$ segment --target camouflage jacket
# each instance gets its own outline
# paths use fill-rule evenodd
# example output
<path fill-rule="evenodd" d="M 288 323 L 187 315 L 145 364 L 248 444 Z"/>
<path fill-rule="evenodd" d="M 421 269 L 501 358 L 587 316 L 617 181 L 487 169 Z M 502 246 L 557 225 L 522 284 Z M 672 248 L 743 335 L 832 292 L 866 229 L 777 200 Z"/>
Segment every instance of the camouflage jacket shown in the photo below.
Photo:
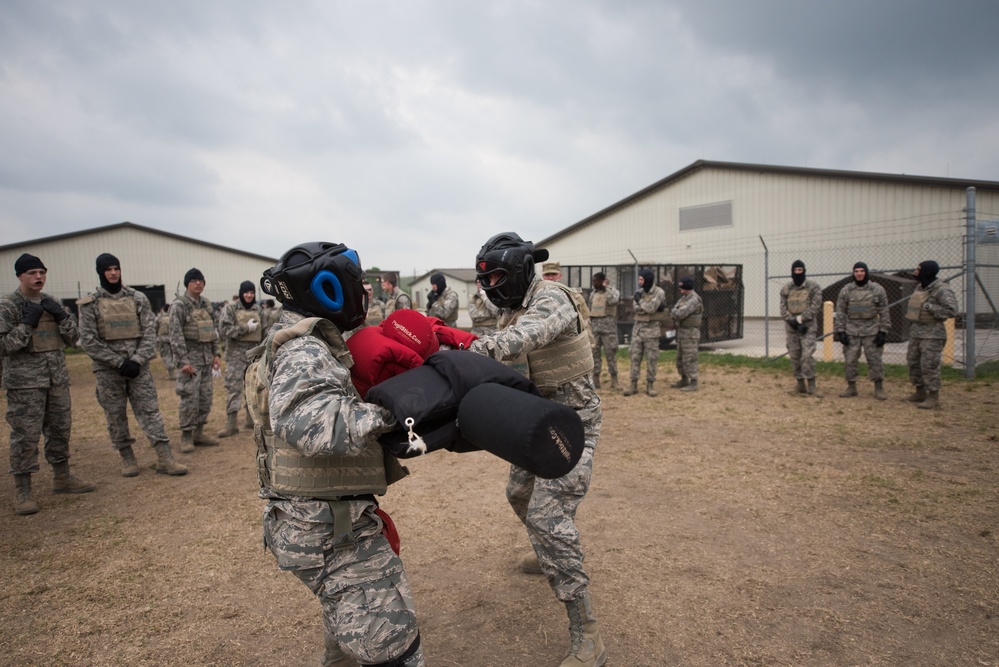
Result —
<path fill-rule="evenodd" d="M 31 327 L 21 323 L 23 303 L 28 299 L 17 289 L 16 292 L 0 297 L 0 356 L 6 357 L 3 366 L 2 387 L 6 389 L 23 389 L 46 388 L 52 385 L 69 382 L 69 375 L 65 363 L 65 355 L 63 350 L 35 353 L 27 351 L 34 331 Z M 74 317 L 68 317 L 59 324 L 60 335 L 67 346 L 75 344 L 79 337 L 78 327 Z M 41 298 L 53 298 L 43 292 Z"/>
<path fill-rule="evenodd" d="M 803 324 L 809 324 L 816 319 L 822 308 L 822 291 L 818 284 L 813 281 L 806 279 L 800 287 L 796 286 L 792 280 L 785 284 L 780 293 L 780 314 L 785 323 L 786 329 L 790 331 L 791 327 L 786 322 L 797 317 L 788 311 L 788 300 L 793 291 L 807 290 L 807 308 L 800 314 Z"/>
<path fill-rule="evenodd" d="M 468 312 L 472 322 L 473 326 L 479 326 L 484 323 L 487 325 L 495 325 L 500 311 L 498 307 L 487 298 L 476 292 L 469 300 L 468 307 Z"/>
<path fill-rule="evenodd" d="M 186 340 L 183 333 L 184 327 L 191 318 L 192 311 L 196 308 L 205 309 L 211 317 L 212 309 L 211 303 L 202 296 L 195 302 L 186 292 L 172 303 L 169 310 L 170 320 L 170 341 L 176 368 L 189 364 L 196 366 L 210 366 L 213 362 L 213 358 L 220 355 L 217 335 L 214 341 L 204 342 Z"/>
<path fill-rule="evenodd" d="M 387 317 L 396 310 L 407 309 L 412 309 L 412 301 L 409 295 L 405 293 L 402 289 L 396 286 L 391 293 L 386 295 L 385 313 L 385 317 Z"/>
<path fill-rule="evenodd" d="M 427 316 L 436 317 L 443 321 L 449 326 L 454 326 L 457 321 L 459 305 L 459 299 L 457 293 L 448 286 L 444 291 L 427 310 Z"/>
<path fill-rule="evenodd" d="M 594 298 L 599 292 L 595 289 L 591 290 L 587 299 L 587 304 L 590 309 L 590 320 L 600 317 L 615 318 L 616 308 L 620 301 L 620 293 L 618 289 L 609 285 L 602 290 L 605 295 L 604 306 L 606 310 L 606 314 L 602 316 L 593 316 L 593 304 Z"/>
<path fill-rule="evenodd" d="M 669 313 L 679 328 L 679 322 L 694 314 L 703 313 L 703 302 L 700 296 L 696 292 L 692 291 L 686 294 L 681 294 L 681 297 L 671 309 Z"/>
<path fill-rule="evenodd" d="M 237 315 L 243 307 L 239 302 L 228 302 L 222 309 L 219 317 L 218 328 L 220 338 L 233 342 L 232 340 L 250 333 L 246 324 L 241 325 L 237 323 Z M 245 309 L 254 313 L 258 324 L 258 330 L 262 331 L 266 326 L 264 315 L 259 305 L 255 304 L 251 308 Z M 251 347 L 260 344 L 247 342 L 245 344 Z M 261 333 L 261 340 L 264 334 Z"/>
<path fill-rule="evenodd" d="M 152 311 L 148 299 L 143 293 L 124 285 L 116 295 L 101 287 L 87 297 L 78 301 L 80 324 L 80 343 L 84 350 L 92 358 L 92 368 L 95 372 L 117 370 L 125 360 L 130 359 L 140 364 L 147 364 L 156 354 L 156 334 L 157 320 Z M 137 338 L 108 341 L 103 339 L 100 333 L 100 300 L 105 299 L 117 300 L 130 297 L 134 300 L 141 336 Z"/>
<path fill-rule="evenodd" d="M 925 303 L 929 306 L 928 310 L 936 321 L 932 323 L 916 322 L 911 322 L 909 332 L 910 338 L 946 339 L 947 335 L 944 323 L 947 319 L 955 317 L 958 311 L 958 305 L 954 291 L 946 282 L 936 280 L 925 288 L 917 287 L 913 294 L 921 292 L 928 292 Z"/>
<path fill-rule="evenodd" d="M 834 330 L 838 332 L 845 332 L 851 336 L 873 336 L 880 331 L 889 332 L 891 325 L 889 302 L 885 289 L 877 283 L 870 281 L 864 286 L 858 286 L 855 281 L 847 284 L 841 289 L 837 298 L 835 309 Z M 850 316 L 851 305 L 863 304 L 866 310 L 873 311 L 874 316 L 869 318 Z"/>

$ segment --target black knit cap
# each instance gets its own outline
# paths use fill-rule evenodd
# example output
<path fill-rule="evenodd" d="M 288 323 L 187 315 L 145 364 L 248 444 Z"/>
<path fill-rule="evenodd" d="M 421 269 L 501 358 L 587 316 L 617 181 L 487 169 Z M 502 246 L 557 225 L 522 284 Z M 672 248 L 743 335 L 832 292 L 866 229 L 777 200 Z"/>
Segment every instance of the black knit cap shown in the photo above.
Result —
<path fill-rule="evenodd" d="M 688 275 L 681 277 L 678 283 L 679 287 L 684 290 L 693 290 L 694 286 L 694 281 L 692 277 Z"/>
<path fill-rule="evenodd" d="M 96 270 L 99 276 L 103 276 L 106 270 L 112 267 L 116 267 L 121 268 L 118 258 L 109 253 L 103 253 L 96 258 Z"/>
<path fill-rule="evenodd" d="M 793 261 L 792 266 L 792 280 L 796 286 L 800 286 L 804 283 L 806 276 L 806 268 L 804 263 L 801 259 Z M 795 274 L 794 271 L 795 268 L 802 268 L 802 274 Z"/>
<path fill-rule="evenodd" d="M 918 278 L 923 288 L 926 288 L 936 279 L 939 272 L 939 265 L 936 261 L 928 260 L 919 263 L 919 274 Z"/>
<path fill-rule="evenodd" d="M 251 292 L 256 292 L 255 284 L 248 280 L 242 282 L 239 287 L 239 301 L 244 308 L 249 309 L 255 305 L 254 301 L 247 303 L 245 299 L 243 298 L 246 293 Z"/>
<path fill-rule="evenodd" d="M 32 269 L 42 269 L 47 271 L 47 269 L 38 257 L 25 253 L 20 256 L 15 262 L 14 266 L 16 277 Z"/>
<path fill-rule="evenodd" d="M 854 279 L 858 285 L 863 286 L 867 284 L 869 280 L 869 270 L 868 266 L 865 262 L 859 261 L 854 264 L 853 269 L 854 271 L 859 268 L 864 270 L 865 273 L 863 281 L 857 281 L 855 277 Z"/>
<path fill-rule="evenodd" d="M 187 287 L 189 283 L 193 280 L 200 280 L 205 283 L 205 278 L 203 274 L 199 269 L 195 268 L 191 268 L 184 276 L 184 286 Z"/>

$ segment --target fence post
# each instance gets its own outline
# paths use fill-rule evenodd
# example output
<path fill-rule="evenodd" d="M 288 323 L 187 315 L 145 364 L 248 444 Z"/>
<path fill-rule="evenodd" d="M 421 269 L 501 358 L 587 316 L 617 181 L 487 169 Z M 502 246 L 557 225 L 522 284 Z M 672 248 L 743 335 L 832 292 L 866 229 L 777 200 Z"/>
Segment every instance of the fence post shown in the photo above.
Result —
<path fill-rule="evenodd" d="M 976 237 L 977 233 L 975 187 L 968 187 L 966 191 L 967 200 L 966 213 L 966 256 L 965 279 L 965 343 L 964 347 L 965 365 L 965 377 L 972 380 L 975 376 L 976 352 L 975 348 L 976 282 Z"/>
<path fill-rule="evenodd" d="M 942 363 L 952 367 L 954 363 L 955 335 L 955 328 L 956 318 L 950 318 L 944 322 L 947 337 L 942 354 Z"/>
<path fill-rule="evenodd" d="M 827 362 L 832 361 L 834 342 L 831 335 L 834 328 L 834 305 L 832 301 L 825 301 L 823 305 L 823 360 Z"/>

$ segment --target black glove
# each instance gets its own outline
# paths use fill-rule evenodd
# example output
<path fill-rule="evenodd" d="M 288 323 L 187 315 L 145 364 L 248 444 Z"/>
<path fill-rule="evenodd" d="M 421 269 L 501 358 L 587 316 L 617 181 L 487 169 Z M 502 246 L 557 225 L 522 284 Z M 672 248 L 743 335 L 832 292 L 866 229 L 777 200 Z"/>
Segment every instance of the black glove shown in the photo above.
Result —
<path fill-rule="evenodd" d="M 880 331 L 875 335 L 874 342 L 875 346 L 879 348 L 883 347 L 887 341 L 887 333 L 884 331 Z"/>
<path fill-rule="evenodd" d="M 808 330 L 808 326 L 802 323 L 803 324 L 797 324 L 797 330 L 800 335 L 804 335 L 807 334 Z"/>
<path fill-rule="evenodd" d="M 634 296 L 635 303 L 639 303 L 641 300 L 642 294 L 642 290 L 637 290 Z"/>
<path fill-rule="evenodd" d="M 69 314 L 63 306 L 54 300 L 46 297 L 42 299 L 41 304 L 42 308 L 53 316 L 57 323 L 60 323 L 69 317 Z"/>
<path fill-rule="evenodd" d="M 118 373 L 122 376 L 128 378 L 135 378 L 139 375 L 141 368 L 139 363 L 130 359 L 126 359 L 118 369 Z"/>
<path fill-rule="evenodd" d="M 844 347 L 848 347 L 851 342 L 850 338 L 847 332 L 840 332 L 839 341 L 842 343 Z"/>
<path fill-rule="evenodd" d="M 22 307 L 22 316 L 21 323 L 33 328 L 37 327 L 40 319 L 44 312 L 42 305 L 27 300 Z"/>
<path fill-rule="evenodd" d="M 438 298 L 438 293 L 431 291 L 427 297 L 427 304 L 428 308 L 434 304 Z"/>
<path fill-rule="evenodd" d="M 797 321 L 796 320 L 792 318 L 785 321 L 787 325 L 796 330 L 799 326 Z"/>
<path fill-rule="evenodd" d="M 834 331 L 832 335 L 832 338 L 833 342 L 840 342 L 840 332 L 836 331 Z"/>

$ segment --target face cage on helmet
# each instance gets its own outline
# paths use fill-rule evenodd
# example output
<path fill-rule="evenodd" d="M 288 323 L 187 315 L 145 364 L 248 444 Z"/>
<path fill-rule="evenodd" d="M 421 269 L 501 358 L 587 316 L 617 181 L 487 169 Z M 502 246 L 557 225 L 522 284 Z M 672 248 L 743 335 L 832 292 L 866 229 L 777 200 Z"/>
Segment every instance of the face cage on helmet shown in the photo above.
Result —
<path fill-rule="evenodd" d="M 476 275 L 484 292 L 491 302 L 495 305 L 502 308 L 511 308 L 520 304 L 523 298 L 523 294 L 513 294 L 510 290 L 516 289 L 516 277 L 511 275 L 511 269 L 505 266 L 501 266 L 496 263 L 480 259 L 477 263 L 477 270 Z M 490 276 L 494 273 L 501 273 L 502 277 L 494 285 L 490 285 Z"/>

